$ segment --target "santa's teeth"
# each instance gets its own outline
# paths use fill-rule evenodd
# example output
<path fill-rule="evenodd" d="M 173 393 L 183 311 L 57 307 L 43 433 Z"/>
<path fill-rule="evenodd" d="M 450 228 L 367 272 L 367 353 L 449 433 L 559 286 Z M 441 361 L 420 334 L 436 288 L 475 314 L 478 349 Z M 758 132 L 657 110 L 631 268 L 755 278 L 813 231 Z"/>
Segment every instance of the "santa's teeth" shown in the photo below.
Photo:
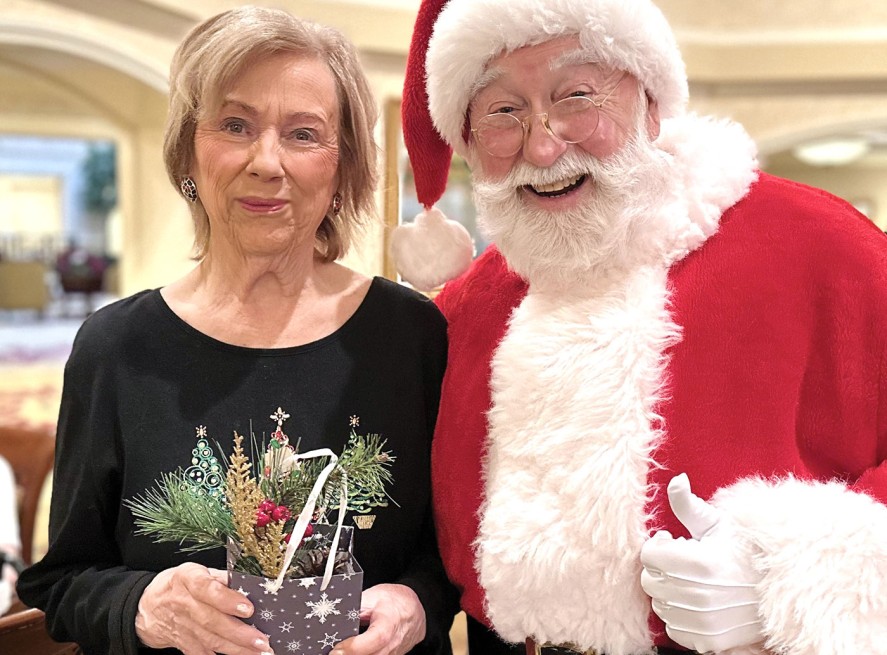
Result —
<path fill-rule="evenodd" d="M 535 191 L 541 193 L 553 193 L 576 184 L 582 176 L 581 175 L 573 178 L 545 185 L 532 185 L 531 188 Z"/>

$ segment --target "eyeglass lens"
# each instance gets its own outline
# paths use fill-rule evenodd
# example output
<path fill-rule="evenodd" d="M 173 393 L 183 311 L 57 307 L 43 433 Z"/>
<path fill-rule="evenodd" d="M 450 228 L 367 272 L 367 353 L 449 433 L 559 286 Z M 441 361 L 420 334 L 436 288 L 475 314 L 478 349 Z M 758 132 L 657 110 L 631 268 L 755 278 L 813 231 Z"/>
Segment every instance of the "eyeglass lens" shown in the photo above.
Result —
<path fill-rule="evenodd" d="M 590 137 L 597 128 L 599 115 L 597 108 L 589 97 L 572 97 L 563 99 L 553 104 L 547 113 L 548 128 L 558 139 L 570 143 L 580 142 Z M 490 114 L 480 119 L 477 124 L 476 136 L 481 146 L 494 156 L 510 156 L 519 151 L 523 143 L 524 135 L 524 126 L 522 120 L 512 114 Z M 532 120 L 531 116 L 524 120 Z"/>
<path fill-rule="evenodd" d="M 599 110 L 588 97 L 572 97 L 563 99 L 557 102 L 549 109 L 548 116 L 549 127 L 555 136 L 566 142 L 573 143 L 584 140 L 591 136 L 598 126 Z"/>

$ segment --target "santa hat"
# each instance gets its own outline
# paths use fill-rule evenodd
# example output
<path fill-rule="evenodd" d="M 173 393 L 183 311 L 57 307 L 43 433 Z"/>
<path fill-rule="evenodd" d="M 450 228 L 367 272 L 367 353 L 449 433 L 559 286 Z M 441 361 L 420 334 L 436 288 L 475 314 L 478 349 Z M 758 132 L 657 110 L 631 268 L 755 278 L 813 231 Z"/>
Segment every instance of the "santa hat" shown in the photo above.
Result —
<path fill-rule="evenodd" d="M 457 235 L 459 226 L 432 208 L 444 193 L 453 150 L 462 155 L 467 154 L 467 109 L 490 60 L 499 55 L 566 35 L 577 34 L 588 61 L 633 74 L 657 103 L 661 118 L 672 118 L 685 112 L 688 90 L 685 67 L 673 33 L 662 12 L 649 0 L 423 0 L 419 10 L 408 57 L 402 108 L 404 140 L 413 170 L 418 200 L 426 209 L 417 219 L 417 224 L 398 227 L 392 239 L 392 251 L 402 277 L 419 287 L 436 286 L 464 271 L 469 266 L 473 248 Z"/>

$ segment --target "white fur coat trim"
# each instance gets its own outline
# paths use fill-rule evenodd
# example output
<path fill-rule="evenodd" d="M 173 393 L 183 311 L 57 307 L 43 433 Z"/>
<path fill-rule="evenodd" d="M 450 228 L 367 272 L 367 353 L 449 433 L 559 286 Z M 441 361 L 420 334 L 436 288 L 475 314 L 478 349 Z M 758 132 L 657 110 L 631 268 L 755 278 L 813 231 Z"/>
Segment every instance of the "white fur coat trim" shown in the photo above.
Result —
<path fill-rule="evenodd" d="M 666 348 L 680 340 L 680 327 L 674 324 L 667 307 L 669 266 L 715 234 L 722 211 L 743 197 L 756 176 L 753 143 L 739 126 L 687 116 L 664 124 L 661 147 L 675 160 L 674 192 L 645 223 L 646 232 L 625 245 L 623 261 L 607 268 L 609 275 L 577 281 L 568 290 L 534 287 L 513 314 L 508 331 L 493 358 L 487 458 L 484 463 L 485 498 L 481 507 L 476 566 L 487 598 L 487 614 L 495 629 L 507 640 L 519 642 L 527 636 L 556 643 L 573 643 L 583 649 L 596 648 L 611 655 L 646 653 L 652 643 L 648 623 L 650 603 L 640 587 L 640 548 L 648 536 L 648 473 L 661 428 L 654 410 L 661 398 Z"/>
<path fill-rule="evenodd" d="M 681 117 L 663 121 L 656 146 L 672 157 L 676 176 L 673 199 L 668 206 L 663 205 L 663 216 L 660 222 L 662 263 L 669 266 L 700 246 L 717 231 L 722 214 L 747 194 L 750 187 L 757 178 L 757 146 L 741 125 L 729 120 L 687 114 Z"/>
<path fill-rule="evenodd" d="M 541 641 L 572 642 L 584 649 L 595 647 L 611 655 L 637 653 L 651 645 L 648 624 L 649 603 L 640 586 L 640 548 L 646 538 L 647 471 L 658 434 L 653 406 L 659 395 L 663 350 L 678 339 L 678 328 L 671 323 L 666 307 L 666 270 L 648 267 L 591 297 L 530 293 L 512 317 L 509 332 L 494 356 L 488 456 L 484 466 L 487 492 L 477 544 L 479 580 L 487 595 L 489 619 L 504 638 L 517 642 L 530 635 Z"/>
<path fill-rule="evenodd" d="M 763 578 L 758 586 L 767 650 L 787 655 L 835 655 L 859 653 L 887 653 L 887 508 L 867 496 L 850 491 L 843 483 L 804 482 L 794 479 L 775 481 L 745 480 L 717 492 L 710 502 L 737 525 L 737 532 Z"/>
<path fill-rule="evenodd" d="M 460 154 L 465 154 L 462 136 L 467 108 L 489 61 L 500 53 L 543 42 L 562 35 L 579 34 L 582 47 L 588 54 L 588 60 L 631 72 L 658 101 L 662 116 L 668 117 L 683 114 L 688 94 L 686 71 L 673 32 L 659 9 L 649 0 L 530 0 L 449 0 L 436 21 L 433 34 L 429 42 L 426 63 L 430 114 L 439 133 Z"/>

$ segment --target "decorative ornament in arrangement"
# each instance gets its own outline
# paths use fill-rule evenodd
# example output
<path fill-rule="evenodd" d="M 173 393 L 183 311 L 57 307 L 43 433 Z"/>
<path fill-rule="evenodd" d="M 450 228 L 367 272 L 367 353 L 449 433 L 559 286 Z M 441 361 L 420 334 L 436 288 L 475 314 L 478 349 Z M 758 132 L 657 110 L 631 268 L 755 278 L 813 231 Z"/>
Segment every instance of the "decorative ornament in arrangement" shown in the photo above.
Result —
<path fill-rule="evenodd" d="M 257 610 L 247 621 L 269 636 L 276 652 L 308 652 L 326 655 L 336 643 L 358 632 L 363 571 L 352 554 L 353 527 L 343 527 L 344 514 L 350 510 L 359 516 L 391 502 L 385 487 L 392 482 L 389 467 L 394 458 L 378 434 L 358 435 L 355 430 L 360 421 L 352 416 L 349 439 L 340 456 L 325 448 L 300 454 L 281 428 L 289 416 L 280 408 L 269 417 L 278 423 L 267 444 L 252 440 L 252 460 L 244 452 L 242 435 L 234 433 L 232 456 L 220 463 L 209 444 L 205 426 L 197 427 L 197 442 L 189 468 L 161 475 L 157 487 L 124 502 L 134 515 L 138 533 L 152 537 L 157 542 L 177 542 L 185 552 L 226 547 L 229 585 L 250 598 Z M 331 525 L 326 518 L 335 510 L 336 521 Z"/>

